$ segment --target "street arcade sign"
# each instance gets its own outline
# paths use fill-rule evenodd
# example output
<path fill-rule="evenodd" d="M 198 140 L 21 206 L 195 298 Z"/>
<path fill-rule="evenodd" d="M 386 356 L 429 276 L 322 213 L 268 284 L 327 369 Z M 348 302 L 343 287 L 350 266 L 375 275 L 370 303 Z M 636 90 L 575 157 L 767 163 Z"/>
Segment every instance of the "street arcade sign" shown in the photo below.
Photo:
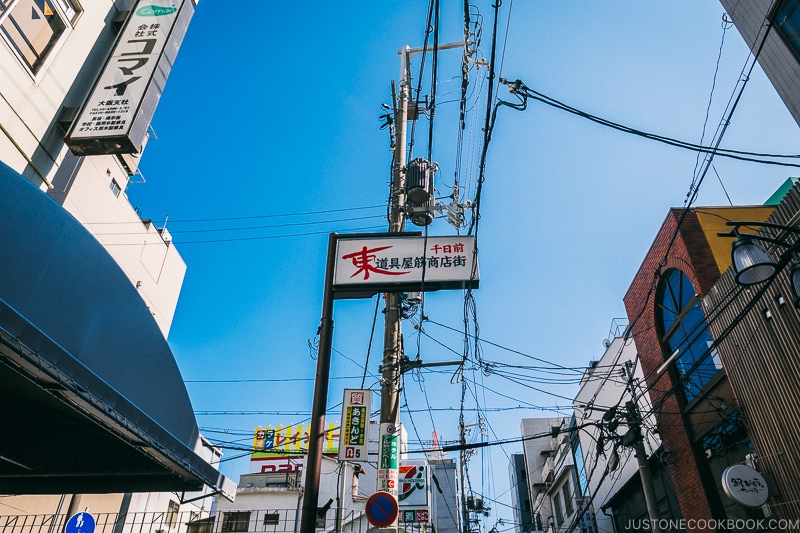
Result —
<path fill-rule="evenodd" d="M 429 237 L 405 234 L 373 234 L 366 236 L 343 236 L 337 239 L 333 288 L 334 298 L 354 298 L 369 297 L 378 292 L 417 292 L 450 289 L 478 288 L 479 276 L 475 251 L 475 238 L 471 236 Z"/>

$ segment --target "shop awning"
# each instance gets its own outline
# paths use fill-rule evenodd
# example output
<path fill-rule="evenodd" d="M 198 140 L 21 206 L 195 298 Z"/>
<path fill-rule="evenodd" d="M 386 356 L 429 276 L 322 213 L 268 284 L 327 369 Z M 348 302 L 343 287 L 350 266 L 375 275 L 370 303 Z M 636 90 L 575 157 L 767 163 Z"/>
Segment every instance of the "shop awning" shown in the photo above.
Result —
<path fill-rule="evenodd" d="M 142 298 L 114 260 L 89 232 L 58 204 L 4 164 L 0 163 L 0 406 L 4 420 L 0 445 L 0 494 L 114 493 L 152 491 L 195 491 L 206 487 L 230 497 L 236 488 L 202 456 L 204 452 L 190 401 L 172 352 Z"/>

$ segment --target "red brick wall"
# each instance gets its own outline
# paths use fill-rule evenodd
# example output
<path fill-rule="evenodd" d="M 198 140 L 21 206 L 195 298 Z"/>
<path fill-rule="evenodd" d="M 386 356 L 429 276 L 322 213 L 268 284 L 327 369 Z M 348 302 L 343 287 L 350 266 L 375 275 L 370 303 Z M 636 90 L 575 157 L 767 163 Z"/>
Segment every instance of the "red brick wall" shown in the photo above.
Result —
<path fill-rule="evenodd" d="M 670 391 L 675 385 L 666 371 L 657 377 L 656 370 L 663 362 L 665 357 L 659 341 L 655 323 L 654 301 L 659 277 L 654 279 L 654 272 L 663 273 L 672 268 L 677 268 L 684 272 L 700 295 L 704 295 L 713 285 L 720 275 L 707 241 L 694 212 L 689 210 L 671 247 L 668 245 L 673 238 L 681 209 L 672 209 L 668 214 L 641 266 L 624 298 L 631 329 L 656 413 L 657 422 L 664 449 L 669 452 L 675 464 L 669 465 L 683 519 L 714 519 L 699 472 L 700 468 L 692 448 L 690 437 L 685 426 L 677 396 Z"/>

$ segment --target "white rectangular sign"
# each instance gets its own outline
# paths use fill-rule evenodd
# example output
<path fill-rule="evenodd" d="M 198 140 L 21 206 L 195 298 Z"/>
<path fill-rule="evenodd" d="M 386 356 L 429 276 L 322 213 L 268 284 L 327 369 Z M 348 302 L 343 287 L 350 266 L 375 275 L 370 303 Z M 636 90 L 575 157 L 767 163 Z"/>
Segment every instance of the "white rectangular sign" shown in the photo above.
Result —
<path fill-rule="evenodd" d="M 454 288 L 477 287 L 479 278 L 475 248 L 475 238 L 471 236 L 433 237 L 413 236 L 392 236 L 388 233 L 386 237 L 361 238 L 348 236 L 337 240 L 336 258 L 334 276 L 334 291 L 357 290 L 361 288 L 376 288 L 381 292 L 395 292 L 421 290 L 432 290 Z"/>
<path fill-rule="evenodd" d="M 139 0 L 130 14 L 109 59 L 94 86 L 71 130 L 68 141 L 87 139 L 95 139 L 126 136 L 129 132 L 152 78 L 176 20 L 182 3 L 171 0 Z"/>
<path fill-rule="evenodd" d="M 422 460 L 405 460 L 399 465 L 398 486 L 398 502 L 401 509 L 406 509 L 417 508 L 421 509 L 430 507 L 430 473 L 428 461 Z"/>
<path fill-rule="evenodd" d="M 364 462 L 368 461 L 371 393 L 370 389 L 345 389 L 344 393 L 338 459 L 354 462 Z"/>

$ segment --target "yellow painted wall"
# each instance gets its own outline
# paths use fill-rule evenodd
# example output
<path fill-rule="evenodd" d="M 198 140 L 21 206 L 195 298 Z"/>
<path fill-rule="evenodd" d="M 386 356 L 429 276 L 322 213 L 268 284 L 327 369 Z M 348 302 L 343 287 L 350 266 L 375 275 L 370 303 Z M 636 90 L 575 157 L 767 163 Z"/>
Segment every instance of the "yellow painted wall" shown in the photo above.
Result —
<path fill-rule="evenodd" d="M 751 206 L 747 207 L 719 207 L 697 208 L 695 210 L 698 220 L 708 242 L 721 275 L 725 272 L 731 264 L 731 244 L 734 238 L 726 237 L 718 237 L 717 232 L 729 232 L 732 228 L 726 225 L 726 221 L 752 221 L 765 222 L 774 210 L 776 206 Z M 757 228 L 752 228 L 754 233 Z"/>

